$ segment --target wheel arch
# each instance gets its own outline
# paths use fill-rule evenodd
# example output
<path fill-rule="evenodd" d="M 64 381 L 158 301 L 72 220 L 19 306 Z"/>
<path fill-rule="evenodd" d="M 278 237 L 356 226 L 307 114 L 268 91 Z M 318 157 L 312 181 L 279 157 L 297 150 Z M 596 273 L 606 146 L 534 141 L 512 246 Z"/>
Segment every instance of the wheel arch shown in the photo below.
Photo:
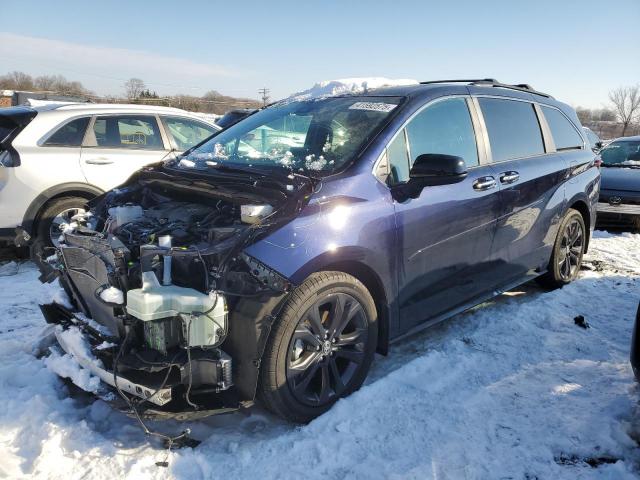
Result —
<path fill-rule="evenodd" d="M 388 353 L 389 337 L 389 305 L 384 287 L 381 280 L 372 268 L 365 264 L 354 260 L 343 260 L 325 265 L 320 271 L 337 271 L 351 275 L 362 283 L 372 296 L 378 315 L 378 341 L 376 351 L 381 354 L 385 355 Z"/>
<path fill-rule="evenodd" d="M 105 192 L 98 187 L 90 184 L 73 182 L 53 186 L 42 192 L 33 200 L 27 209 L 23 218 L 22 227 L 27 232 L 32 235 L 35 233 L 40 216 L 44 208 L 52 201 L 59 198 L 71 196 L 77 196 L 85 198 L 89 200 Z"/>
<path fill-rule="evenodd" d="M 581 199 L 574 199 L 569 205 L 569 207 L 578 211 L 581 215 L 583 219 L 585 226 L 586 233 L 585 250 L 585 254 L 588 250 L 590 240 L 591 214 L 587 202 Z"/>

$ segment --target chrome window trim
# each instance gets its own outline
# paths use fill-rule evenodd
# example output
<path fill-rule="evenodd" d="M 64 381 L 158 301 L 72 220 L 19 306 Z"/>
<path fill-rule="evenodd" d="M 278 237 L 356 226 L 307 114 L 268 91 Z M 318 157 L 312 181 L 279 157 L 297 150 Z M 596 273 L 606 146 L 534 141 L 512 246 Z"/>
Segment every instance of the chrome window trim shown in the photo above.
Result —
<path fill-rule="evenodd" d="M 542 110 L 542 105 L 535 103 L 533 104 L 536 114 L 543 138 L 544 147 L 546 153 L 556 153 L 557 151 L 555 146 L 555 142 L 551 131 L 545 116 Z"/>

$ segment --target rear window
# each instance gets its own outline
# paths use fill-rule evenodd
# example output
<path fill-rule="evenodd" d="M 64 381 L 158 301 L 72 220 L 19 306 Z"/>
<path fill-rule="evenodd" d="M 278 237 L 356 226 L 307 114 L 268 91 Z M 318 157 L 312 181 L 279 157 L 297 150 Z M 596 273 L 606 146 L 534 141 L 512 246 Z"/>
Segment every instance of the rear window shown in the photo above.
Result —
<path fill-rule="evenodd" d="M 545 153 L 540 126 L 533 105 L 527 102 L 503 99 L 487 98 L 480 98 L 479 102 L 488 132 L 493 162 L 497 162 L 537 155 Z"/>
<path fill-rule="evenodd" d="M 79 118 L 67 123 L 61 127 L 52 135 L 47 140 L 43 145 L 52 146 L 81 146 L 90 119 L 87 117 Z"/>
<path fill-rule="evenodd" d="M 9 107 L 7 108 L 0 108 L 0 166 L 7 167 L 14 167 L 20 165 L 20 160 L 17 152 L 11 149 L 11 143 L 19 134 L 33 119 L 38 114 L 35 110 L 24 107 Z"/>
<path fill-rule="evenodd" d="M 583 140 L 581 136 L 570 121 L 558 110 L 550 107 L 542 106 L 542 109 L 552 134 L 557 151 L 576 149 L 580 149 L 583 148 Z"/>

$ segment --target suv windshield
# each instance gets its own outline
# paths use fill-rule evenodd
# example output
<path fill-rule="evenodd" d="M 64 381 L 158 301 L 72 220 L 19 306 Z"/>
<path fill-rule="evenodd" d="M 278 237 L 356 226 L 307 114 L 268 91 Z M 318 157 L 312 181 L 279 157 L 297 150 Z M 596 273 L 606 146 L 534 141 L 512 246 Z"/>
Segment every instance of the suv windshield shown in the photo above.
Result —
<path fill-rule="evenodd" d="M 242 168 L 253 167 L 282 168 L 315 176 L 325 176 L 340 170 L 348 165 L 363 147 L 377 133 L 391 113 L 400 103 L 401 97 L 348 96 L 280 103 L 252 115 L 214 136 L 178 159 L 176 167 L 184 169 L 206 169 L 219 166 Z"/>
<path fill-rule="evenodd" d="M 603 165 L 608 166 L 627 166 L 640 167 L 640 141 L 615 141 L 603 149 L 600 153 Z"/>

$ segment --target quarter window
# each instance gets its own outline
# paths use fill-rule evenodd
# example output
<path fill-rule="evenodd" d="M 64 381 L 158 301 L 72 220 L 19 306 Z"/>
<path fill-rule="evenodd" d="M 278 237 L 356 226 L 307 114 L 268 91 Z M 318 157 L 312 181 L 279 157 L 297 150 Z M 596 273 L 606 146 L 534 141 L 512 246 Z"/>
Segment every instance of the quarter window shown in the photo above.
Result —
<path fill-rule="evenodd" d="M 147 116 L 110 116 L 96 118 L 92 132 L 95 136 L 95 146 L 107 148 L 144 149 L 158 150 L 164 148 L 159 129 L 155 117 Z"/>
<path fill-rule="evenodd" d="M 497 162 L 543 154 L 545 152 L 539 123 L 532 103 L 512 100 L 489 98 L 480 98 L 479 102 L 488 132 L 493 162 Z"/>
<path fill-rule="evenodd" d="M 387 182 L 390 184 L 395 184 L 408 181 L 409 177 L 409 160 L 404 128 L 387 147 L 387 157 L 389 165 L 389 176 Z"/>
<path fill-rule="evenodd" d="M 217 131 L 214 127 L 190 119 L 174 117 L 165 117 L 164 122 L 178 150 L 184 151 L 203 141 Z"/>
<path fill-rule="evenodd" d="M 90 119 L 89 117 L 82 117 L 84 118 L 79 118 L 67 123 L 61 127 L 48 138 L 43 144 L 47 146 L 65 146 L 69 147 L 81 145 Z"/>
<path fill-rule="evenodd" d="M 583 148 L 583 140 L 571 123 L 559 110 L 549 107 L 541 106 L 553 137 L 556 149 L 558 151 L 575 149 L 579 149 Z"/>

